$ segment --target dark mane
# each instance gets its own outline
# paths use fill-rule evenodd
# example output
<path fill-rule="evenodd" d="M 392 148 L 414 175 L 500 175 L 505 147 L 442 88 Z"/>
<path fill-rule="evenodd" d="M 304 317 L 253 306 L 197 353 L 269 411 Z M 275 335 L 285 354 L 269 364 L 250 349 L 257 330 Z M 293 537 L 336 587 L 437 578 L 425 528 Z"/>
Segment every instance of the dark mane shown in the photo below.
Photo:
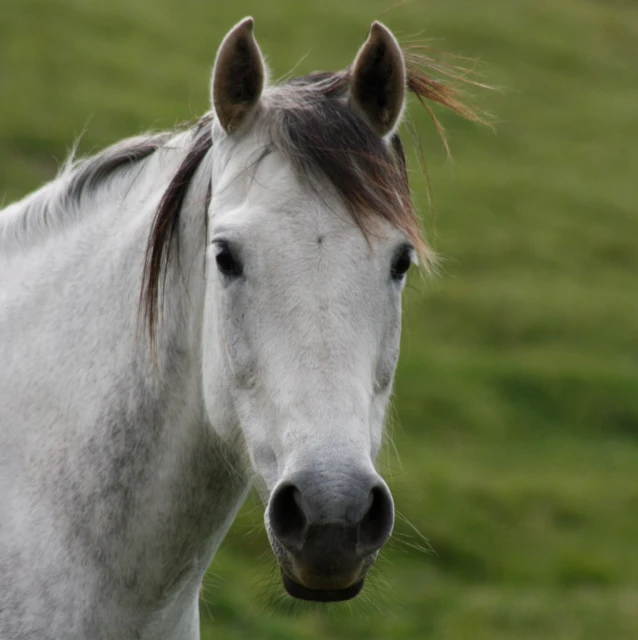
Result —
<path fill-rule="evenodd" d="M 193 176 L 205 156 L 212 147 L 211 115 L 207 114 L 195 126 L 193 144 L 163 195 L 153 222 L 147 245 L 140 298 L 140 308 L 148 325 L 151 337 L 151 345 L 154 345 L 154 338 L 159 302 L 160 284 L 165 282 L 166 269 L 169 263 L 172 247 L 177 234 L 181 209 Z M 211 193 L 211 184 L 209 183 L 206 201 L 207 211 Z"/>
<path fill-rule="evenodd" d="M 363 232 L 370 233 L 370 216 L 380 216 L 404 232 L 426 263 L 432 258 L 421 233 L 419 218 L 411 198 L 405 155 L 400 137 L 395 132 L 387 145 L 347 104 L 350 69 L 337 72 L 313 73 L 268 90 L 264 96 L 266 107 L 264 116 L 271 146 L 283 153 L 291 162 L 298 176 L 311 187 L 323 182 L 331 185 Z M 140 300 L 140 305 L 153 345 L 160 305 L 160 292 L 163 286 L 178 226 L 181 207 L 196 169 L 212 146 L 211 127 L 212 115 L 208 114 L 195 126 L 192 147 L 166 190 L 157 211 L 148 241 Z M 432 78 L 423 71 L 431 60 L 409 53 L 407 81 L 408 88 L 428 111 L 443 138 L 443 131 L 426 101 L 439 104 L 470 120 L 482 122 L 480 115 L 462 103 L 452 86 Z M 441 73 L 455 77 L 454 71 L 437 63 L 435 68 Z"/>
<path fill-rule="evenodd" d="M 112 175 L 118 169 L 135 164 L 147 158 L 164 145 L 174 134 L 166 132 L 142 136 L 138 136 L 124 140 L 108 148 L 96 155 L 81 161 L 72 169 L 71 178 L 66 190 L 66 196 L 68 200 L 78 201 L 83 195 L 96 189 L 104 180 Z"/>

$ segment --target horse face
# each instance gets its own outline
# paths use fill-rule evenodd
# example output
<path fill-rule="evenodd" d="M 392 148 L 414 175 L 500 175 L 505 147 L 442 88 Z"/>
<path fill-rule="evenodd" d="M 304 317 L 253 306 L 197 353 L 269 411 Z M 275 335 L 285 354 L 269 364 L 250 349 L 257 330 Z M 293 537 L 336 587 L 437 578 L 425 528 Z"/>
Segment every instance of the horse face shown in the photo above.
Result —
<path fill-rule="evenodd" d="M 327 601 L 348 599 L 359 593 L 367 570 L 393 530 L 393 500 L 386 485 L 373 466 L 382 441 L 384 416 L 399 350 L 402 286 L 414 251 L 402 232 L 379 216 L 371 214 L 365 236 L 341 198 L 329 185 L 302 180 L 290 157 L 268 141 L 269 96 L 260 97 L 265 73 L 261 56 L 252 37 L 252 23 L 243 22 L 222 43 L 215 68 L 212 95 L 218 117 L 212 128 L 215 153 L 208 229 L 206 306 L 204 329 L 204 387 L 212 425 L 240 434 L 267 501 L 265 522 L 287 591 L 297 598 Z M 351 81 L 350 100 L 362 99 L 350 106 L 361 118 L 366 135 L 379 137 L 391 133 L 402 107 L 402 96 L 383 94 L 403 88 L 404 76 L 392 67 L 393 39 L 377 25 L 354 63 L 362 68 L 362 77 Z M 382 60 L 377 100 L 368 80 L 375 81 L 375 61 Z M 375 33 L 376 40 L 368 61 L 364 50 Z M 221 410 L 216 401 L 223 396 L 232 398 Z M 224 370 L 223 382 L 212 371 Z M 229 393 L 220 393 L 222 383 L 230 387 Z M 237 90 L 244 72 L 246 86 Z"/>

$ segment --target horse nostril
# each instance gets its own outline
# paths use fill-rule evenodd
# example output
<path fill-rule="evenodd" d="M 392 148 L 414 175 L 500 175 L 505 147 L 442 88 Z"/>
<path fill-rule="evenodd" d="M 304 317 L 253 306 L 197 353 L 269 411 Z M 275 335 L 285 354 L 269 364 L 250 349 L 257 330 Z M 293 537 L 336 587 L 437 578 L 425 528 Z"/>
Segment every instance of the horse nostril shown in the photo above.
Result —
<path fill-rule="evenodd" d="M 299 489 L 293 484 L 284 484 L 276 489 L 271 498 L 269 508 L 269 520 L 272 531 L 283 545 L 294 550 L 300 550 L 303 545 L 308 523 L 307 518 L 301 504 L 301 495 Z"/>
<path fill-rule="evenodd" d="M 390 536 L 393 526 L 394 515 L 393 502 L 388 489 L 384 486 L 377 486 L 371 490 L 371 504 L 358 526 L 358 548 L 361 553 L 370 553 L 379 550 Z"/>

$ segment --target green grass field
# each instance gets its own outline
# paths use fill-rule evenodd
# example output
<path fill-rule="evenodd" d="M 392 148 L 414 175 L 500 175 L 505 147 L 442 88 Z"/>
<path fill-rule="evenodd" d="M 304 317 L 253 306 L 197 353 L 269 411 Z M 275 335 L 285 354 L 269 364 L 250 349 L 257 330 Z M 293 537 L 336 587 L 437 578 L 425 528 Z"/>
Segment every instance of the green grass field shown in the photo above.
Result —
<path fill-rule="evenodd" d="M 261 525 L 262 509 L 252 502 L 243 510 L 211 568 L 202 599 L 203 639 L 268 639 L 617 640 L 638 638 L 638 153 L 638 4 L 629 0 L 453 0 L 402 4 L 382 15 L 393 0 L 297 2 L 290 0 L 219 2 L 205 0 L 0 0 L 0 197 L 10 201 L 51 178 L 76 137 L 85 130 L 80 151 L 92 152 L 124 136 L 192 118 L 208 109 L 208 79 L 216 48 L 225 31 L 246 13 L 256 16 L 256 34 L 277 78 L 288 72 L 346 66 L 363 40 L 371 20 L 380 17 L 408 42 L 419 33 L 441 50 L 483 59 L 485 80 L 504 89 L 479 95 L 479 105 L 497 115 L 496 133 L 442 114 L 456 160 L 448 162 L 425 114 L 415 104 L 411 110 L 425 149 L 435 203 L 428 208 L 425 184 L 414 162 L 413 183 L 431 241 L 443 258 L 440 277 L 423 282 L 413 277 L 407 293 L 403 349 L 397 379 L 393 426 L 394 444 L 380 460 L 401 512 L 394 537 L 359 600 L 327 609 L 298 607 L 282 595 Z"/>

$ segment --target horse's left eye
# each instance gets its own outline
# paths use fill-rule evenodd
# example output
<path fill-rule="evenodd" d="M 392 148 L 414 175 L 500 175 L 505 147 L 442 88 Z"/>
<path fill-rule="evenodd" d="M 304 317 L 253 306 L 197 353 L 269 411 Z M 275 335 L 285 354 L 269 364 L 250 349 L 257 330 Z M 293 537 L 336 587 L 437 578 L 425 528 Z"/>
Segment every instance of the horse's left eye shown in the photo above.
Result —
<path fill-rule="evenodd" d="M 396 252 L 392 263 L 391 272 L 391 276 L 393 280 L 398 282 L 402 280 L 407 272 L 412 262 L 412 256 L 413 250 L 410 245 L 404 244 Z"/>
<path fill-rule="evenodd" d="M 218 246 L 215 258 L 218 269 L 223 276 L 230 277 L 237 277 L 241 276 L 243 271 L 241 263 L 237 257 L 234 254 L 230 246 L 225 243 L 219 243 Z"/>

